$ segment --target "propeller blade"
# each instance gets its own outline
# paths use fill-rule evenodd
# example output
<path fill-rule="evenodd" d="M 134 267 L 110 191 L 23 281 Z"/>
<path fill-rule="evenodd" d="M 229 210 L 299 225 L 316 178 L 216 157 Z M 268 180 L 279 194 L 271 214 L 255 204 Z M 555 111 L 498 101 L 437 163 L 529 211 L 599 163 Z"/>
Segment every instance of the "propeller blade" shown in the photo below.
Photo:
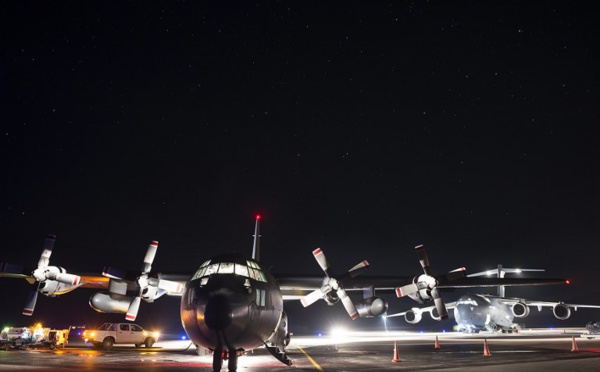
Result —
<path fill-rule="evenodd" d="M 427 275 L 431 275 L 430 272 L 430 266 L 427 254 L 423 245 L 419 245 L 415 247 L 415 249 L 419 258 L 419 260 L 425 274 Z"/>
<path fill-rule="evenodd" d="M 368 261 L 365 260 L 351 268 L 348 272 L 348 274 L 349 278 L 353 278 L 357 276 L 363 271 L 369 267 L 369 265 Z"/>
<path fill-rule="evenodd" d="M 181 293 L 183 289 L 183 285 L 182 284 L 178 282 L 160 279 L 159 279 L 157 287 L 165 291 L 173 293 Z"/>
<path fill-rule="evenodd" d="M 126 320 L 131 321 L 135 321 L 137 314 L 138 313 L 141 301 L 141 297 L 138 296 L 133 298 L 128 309 L 126 316 Z"/>
<path fill-rule="evenodd" d="M 402 297 L 413 294 L 414 293 L 418 291 L 419 291 L 419 287 L 415 284 L 412 283 L 401 287 L 397 287 L 395 290 L 397 297 Z"/>
<path fill-rule="evenodd" d="M 444 320 L 448 318 L 448 314 L 447 310 L 443 301 L 440 297 L 438 292 L 436 288 L 435 288 L 431 290 L 431 295 L 434 301 L 435 306 L 439 316 L 441 320 Z"/>
<path fill-rule="evenodd" d="M 150 272 L 151 270 L 151 266 L 154 260 L 157 251 L 158 243 L 157 241 L 152 241 L 148 247 L 146 255 L 144 259 L 144 265 L 142 269 L 142 274 L 145 274 Z"/>
<path fill-rule="evenodd" d="M 56 239 L 56 235 L 49 234 L 46 239 L 43 245 L 43 248 L 42 253 L 38 262 L 38 268 L 43 268 L 48 266 L 50 257 L 51 256 L 54 245 Z"/>
<path fill-rule="evenodd" d="M 313 251 L 313 254 L 315 258 L 319 265 L 328 277 L 331 277 L 330 266 L 330 265 L 324 253 L 321 249 L 322 248 L 318 248 Z"/>
<path fill-rule="evenodd" d="M 77 285 L 81 282 L 81 277 L 77 275 L 65 273 L 58 273 L 54 279 L 55 280 L 62 283 L 72 285 Z"/>
<path fill-rule="evenodd" d="M 23 315 L 30 316 L 33 314 L 37 300 L 38 292 L 36 289 L 35 291 L 31 291 L 28 296 L 27 301 L 22 313 Z"/>
<path fill-rule="evenodd" d="M 310 306 L 312 304 L 323 297 L 323 293 L 321 289 L 317 289 L 312 292 L 307 295 L 306 295 L 301 298 L 301 302 L 304 307 Z"/>
<path fill-rule="evenodd" d="M 342 303 L 347 312 L 353 321 L 355 319 L 359 316 L 355 306 L 352 301 L 348 296 L 343 288 L 339 288 L 336 293 L 342 302 Z"/>

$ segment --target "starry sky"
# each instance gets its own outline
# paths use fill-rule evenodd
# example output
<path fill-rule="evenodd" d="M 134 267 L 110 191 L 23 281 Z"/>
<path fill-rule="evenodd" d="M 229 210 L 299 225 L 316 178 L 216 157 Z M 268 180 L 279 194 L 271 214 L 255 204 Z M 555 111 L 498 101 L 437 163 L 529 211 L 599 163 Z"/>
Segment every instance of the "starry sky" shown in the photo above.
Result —
<path fill-rule="evenodd" d="M 321 246 L 338 273 L 365 259 L 371 263 L 370 274 L 409 275 L 421 272 L 413 247 L 425 243 L 435 274 L 465 265 L 471 273 L 501 265 L 547 269 L 546 276 L 571 278 L 569 288 L 515 289 L 512 294 L 540 300 L 600 304 L 597 263 L 600 258 L 600 145 L 595 128 L 600 120 L 598 3 L 587 1 L 494 1 L 172 2 L 15 2 L 4 3 L 0 18 L 1 161 L 0 217 L 1 261 L 35 266 L 47 233 L 58 235 L 51 262 L 73 271 L 98 273 L 107 264 L 138 270 L 150 239 L 161 242 L 153 269 L 164 272 L 191 272 L 212 255 L 225 252 L 251 253 L 254 214 L 262 214 L 262 263 L 276 272 L 321 275 L 310 251 Z M 110 316 L 94 313 L 87 304 L 89 290 L 56 299 L 40 298 L 35 314 L 49 319 L 76 309 L 77 321 L 101 323 Z M 0 284 L 16 305 L 0 309 L 0 321 L 26 322 L 20 314 L 29 284 L 7 279 Z M 152 324 L 160 310 L 178 316 L 178 301 L 166 298 L 161 304 L 142 305 L 141 318 Z M 409 299 L 392 300 L 390 310 L 401 311 L 415 305 Z M 307 310 L 333 316 L 339 313 L 320 303 Z M 304 310 L 291 303 L 290 313 L 301 317 Z M 579 323 L 599 316 L 590 310 Z"/>

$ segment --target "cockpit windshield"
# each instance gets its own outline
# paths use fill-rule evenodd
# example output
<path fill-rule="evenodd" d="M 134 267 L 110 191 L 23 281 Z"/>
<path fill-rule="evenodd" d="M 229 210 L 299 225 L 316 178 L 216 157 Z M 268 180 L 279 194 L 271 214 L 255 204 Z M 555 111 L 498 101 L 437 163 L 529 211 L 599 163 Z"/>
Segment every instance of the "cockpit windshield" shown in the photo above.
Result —
<path fill-rule="evenodd" d="M 203 263 L 192 278 L 192 280 L 216 274 L 233 274 L 259 281 L 266 282 L 266 277 L 264 273 L 256 262 L 248 260 L 246 261 L 247 265 L 229 262 L 212 263 L 212 265 L 210 260 Z"/>

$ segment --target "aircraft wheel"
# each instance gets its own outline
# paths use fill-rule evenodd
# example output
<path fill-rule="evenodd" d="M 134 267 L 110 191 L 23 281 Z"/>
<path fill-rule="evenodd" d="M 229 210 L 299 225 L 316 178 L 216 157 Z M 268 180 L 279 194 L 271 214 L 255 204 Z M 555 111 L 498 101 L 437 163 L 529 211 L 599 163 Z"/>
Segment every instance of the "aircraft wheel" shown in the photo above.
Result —
<path fill-rule="evenodd" d="M 145 344 L 146 349 L 147 348 L 151 348 L 153 345 L 155 341 L 153 338 L 150 337 L 146 339 L 144 344 Z"/>
<path fill-rule="evenodd" d="M 111 350 L 114 344 L 114 340 L 112 337 L 108 337 L 104 339 L 102 343 L 102 346 L 104 350 L 109 351 Z"/>

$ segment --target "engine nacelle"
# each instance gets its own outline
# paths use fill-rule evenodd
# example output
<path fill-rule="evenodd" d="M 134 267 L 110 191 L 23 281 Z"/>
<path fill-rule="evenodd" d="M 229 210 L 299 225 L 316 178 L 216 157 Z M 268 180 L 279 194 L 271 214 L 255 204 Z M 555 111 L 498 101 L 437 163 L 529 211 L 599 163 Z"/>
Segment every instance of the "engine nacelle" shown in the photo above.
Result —
<path fill-rule="evenodd" d="M 38 291 L 42 294 L 46 296 L 54 297 L 56 293 L 59 289 L 60 286 L 61 288 L 61 283 L 58 282 L 53 280 L 46 280 L 39 283 Z"/>
<path fill-rule="evenodd" d="M 407 311 L 404 317 L 406 322 L 411 324 L 415 324 L 421 321 L 422 317 L 422 312 L 421 312 L 414 309 L 412 310 Z"/>
<path fill-rule="evenodd" d="M 530 308 L 525 303 L 521 302 L 517 302 L 512 305 L 511 310 L 515 318 L 524 318 L 528 316 L 530 312 Z"/>
<path fill-rule="evenodd" d="M 441 321 L 442 320 L 440 315 L 439 315 L 438 311 L 436 307 L 433 307 L 430 312 L 430 314 L 431 318 L 437 321 Z"/>
<path fill-rule="evenodd" d="M 95 310 L 99 312 L 106 313 L 127 313 L 129 307 L 133 297 L 131 297 L 124 295 L 107 292 L 98 292 L 90 297 L 89 303 L 91 307 Z"/>
<path fill-rule="evenodd" d="M 388 308 L 388 303 L 383 298 L 372 296 L 374 297 L 365 298 L 360 301 L 356 306 L 358 312 L 360 317 L 370 318 L 371 317 L 377 317 L 385 314 Z"/>
<path fill-rule="evenodd" d="M 555 305 L 553 309 L 553 313 L 556 318 L 560 320 L 565 320 L 569 318 L 571 314 L 571 310 L 570 309 L 567 305 L 560 303 L 556 305 Z"/>

